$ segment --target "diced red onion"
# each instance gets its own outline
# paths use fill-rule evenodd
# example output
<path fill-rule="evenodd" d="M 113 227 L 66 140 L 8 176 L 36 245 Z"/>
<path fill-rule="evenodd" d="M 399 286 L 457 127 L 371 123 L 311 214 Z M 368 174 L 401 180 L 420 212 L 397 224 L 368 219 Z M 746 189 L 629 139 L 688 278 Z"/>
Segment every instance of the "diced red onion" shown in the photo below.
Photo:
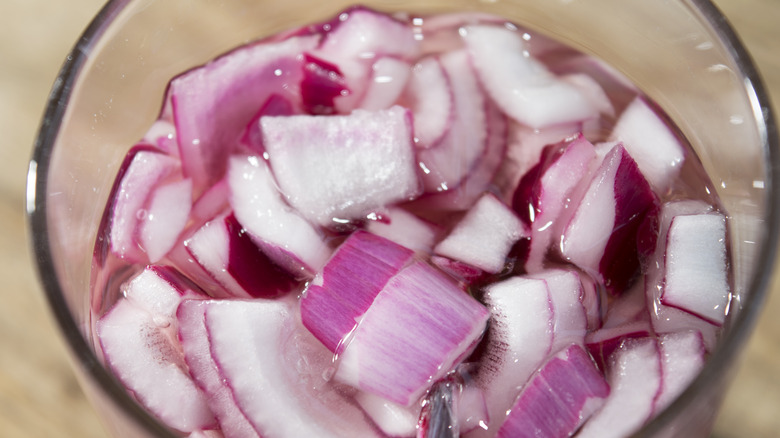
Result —
<path fill-rule="evenodd" d="M 303 329 L 295 326 L 294 304 L 288 301 L 255 299 L 251 301 L 225 300 L 211 302 L 205 311 L 205 322 L 208 333 L 211 354 L 225 385 L 230 389 L 237 404 L 262 437 L 346 437 L 363 438 L 378 437 L 379 433 L 361 411 L 344 397 L 343 389 L 326 382 L 323 371 L 330 364 L 331 354 Z"/>
<path fill-rule="evenodd" d="M 531 376 L 545 360 L 549 354 L 553 338 L 552 332 L 554 315 L 548 287 L 544 280 L 515 277 L 493 284 L 486 288 L 484 299 L 491 313 L 491 324 L 489 329 L 487 342 L 475 379 L 485 395 L 490 421 L 486 429 L 476 428 L 467 435 L 471 438 L 493 437 L 505 420 L 507 411 L 511 408 L 518 394 L 517 389 L 526 383 Z"/>
<path fill-rule="evenodd" d="M 104 356 L 109 367 L 122 382 L 151 413 L 173 428 L 184 432 L 215 427 L 215 419 L 206 402 L 205 396 L 187 373 L 180 347 L 169 315 L 160 317 L 126 299 L 121 299 L 97 322 L 96 330 Z"/>
<path fill-rule="evenodd" d="M 596 117 L 599 113 L 579 89 L 551 74 L 541 63 L 525 54 L 525 44 L 520 33 L 502 26 L 482 25 L 464 26 L 462 34 L 478 75 L 488 94 L 509 116 L 526 125 L 535 128 L 582 121 Z"/>
<path fill-rule="evenodd" d="M 219 216 L 207 223 L 191 236 L 185 243 L 188 251 L 192 256 L 232 297 L 245 298 L 271 298 L 285 294 L 296 288 L 297 282 L 284 270 L 278 266 L 255 244 L 250 236 L 242 227 L 233 214 Z"/>
<path fill-rule="evenodd" d="M 314 48 L 318 44 L 319 36 L 296 37 L 276 42 L 256 43 L 242 47 L 172 80 L 169 88 L 173 105 L 173 111 L 184 175 L 193 179 L 196 196 L 221 178 L 226 170 L 227 158 L 235 149 L 246 126 L 271 94 L 282 93 L 284 97 L 295 102 L 300 99 L 300 85 L 303 75 L 303 60 L 300 54 Z"/>
<path fill-rule="evenodd" d="M 159 186 L 151 193 L 145 216 L 140 219 L 139 244 L 147 254 L 150 262 L 156 263 L 171 250 L 178 240 L 179 236 L 184 229 L 188 219 L 192 205 L 192 180 L 185 179 Z"/>
<path fill-rule="evenodd" d="M 509 412 L 506 420 L 497 433 L 498 438 L 546 437 L 553 438 L 565 438 L 571 436 L 597 410 L 602 406 L 610 391 L 609 385 L 588 354 L 579 345 L 573 345 L 562 350 L 546 362 L 538 372 L 525 386 Z"/>
<path fill-rule="evenodd" d="M 384 238 L 362 231 L 357 231 L 350 236 L 337 250 L 322 270 L 306 289 L 300 300 L 302 324 L 332 352 L 339 354 L 346 345 L 347 336 L 353 331 L 361 318 L 390 279 L 400 271 L 411 259 L 414 253 L 410 250 Z"/>
<path fill-rule="evenodd" d="M 455 116 L 453 90 L 448 76 L 437 57 L 426 57 L 413 66 L 406 93 L 410 108 L 414 117 L 414 133 L 416 145 L 422 148 L 428 148 L 436 145 L 450 128 Z"/>
<path fill-rule="evenodd" d="M 728 271 L 726 249 L 726 218 L 718 212 L 700 215 L 678 215 L 672 220 L 667 236 L 665 259 L 665 272 L 661 302 L 693 313 L 717 325 L 721 325 L 725 320 L 731 296 L 727 275 Z"/>
<path fill-rule="evenodd" d="M 672 181 L 680 171 L 685 157 L 685 152 L 682 144 L 676 133 L 671 130 L 669 126 L 642 97 L 637 97 L 621 114 L 612 132 L 611 138 L 622 142 L 637 164 L 639 168 L 654 189 L 663 194 L 669 187 Z"/>
<path fill-rule="evenodd" d="M 373 211 L 396 202 L 410 199 L 419 194 L 420 186 L 416 171 L 412 141 L 411 122 L 408 111 L 398 106 L 380 111 L 356 110 L 347 116 L 317 117 L 313 116 L 261 117 L 264 144 L 269 155 L 270 165 L 282 191 L 292 205 L 313 222 L 326 226 L 338 226 L 341 222 L 364 218 Z"/>
<path fill-rule="evenodd" d="M 212 303 L 200 300 L 185 300 L 179 306 L 176 314 L 178 323 L 178 335 L 181 342 L 186 364 L 193 379 L 206 396 L 206 401 L 213 412 L 219 424 L 220 429 L 225 438 L 259 438 L 259 435 L 237 404 L 230 388 L 225 385 L 211 354 L 210 349 L 210 343 L 205 323 L 205 310 Z"/>
<path fill-rule="evenodd" d="M 388 239 L 400 245 L 418 252 L 427 253 L 431 252 L 439 234 L 441 233 L 440 226 L 419 217 L 399 207 L 392 207 L 381 213 L 381 216 L 374 220 L 369 220 L 366 225 L 366 230 L 374 234 Z"/>
<path fill-rule="evenodd" d="M 359 106 L 360 108 L 368 110 L 380 110 L 390 108 L 400 97 L 404 89 L 411 74 L 411 65 L 406 61 L 392 57 L 381 57 L 375 61 L 372 67 L 372 75 L 365 94 Z"/>
<path fill-rule="evenodd" d="M 108 222 L 100 227 L 105 227 L 111 251 L 117 256 L 124 259 L 137 262 L 147 260 L 146 254 L 142 251 L 137 242 L 138 224 L 144 216 L 150 194 L 154 191 L 156 186 L 174 172 L 178 170 L 179 164 L 177 159 L 148 146 L 138 145 L 128 153 L 120 169 L 115 185 L 112 189 L 111 196 L 106 212 Z"/>
<path fill-rule="evenodd" d="M 390 279 L 363 316 L 339 359 L 335 379 L 407 406 L 418 399 L 427 389 L 429 385 L 447 373 L 473 349 L 482 335 L 489 315 L 484 306 L 460 290 L 454 282 L 436 269 L 422 262 L 414 262 Z"/>
<path fill-rule="evenodd" d="M 486 108 L 486 99 L 473 73 L 473 68 L 465 51 L 448 52 L 439 58 L 441 64 L 450 80 L 454 102 L 454 116 L 451 125 L 439 142 L 429 148 L 419 150 L 418 155 L 425 191 L 432 193 L 454 190 L 460 185 L 462 180 L 473 170 L 485 151 L 487 135 Z"/>
<path fill-rule="evenodd" d="M 596 437 L 600 438 L 623 437 L 631 434 L 648 420 L 652 413 L 655 399 L 661 387 L 661 362 L 656 338 L 642 338 L 640 339 L 630 339 L 623 342 L 620 348 L 615 351 L 610 359 L 607 371 L 607 380 L 610 386 L 610 392 L 603 407 L 593 415 L 578 433 L 578 438 L 587 438 Z"/>
<path fill-rule="evenodd" d="M 236 156 L 229 160 L 228 181 L 230 189 L 230 203 L 239 222 L 252 237 L 255 242 L 270 258 L 297 278 L 310 276 L 322 267 L 330 253 L 321 232 L 315 228 L 295 210 L 285 203 L 277 189 L 275 181 L 265 161 L 255 156 L 245 157 Z"/>
<path fill-rule="evenodd" d="M 507 255 L 514 244 L 522 237 L 526 236 L 527 232 L 520 220 L 508 207 L 492 194 L 484 194 L 461 220 L 446 238 L 437 244 L 434 250 L 435 254 L 453 259 L 475 267 L 490 273 L 498 273 L 503 269 Z"/>
<path fill-rule="evenodd" d="M 565 258 L 591 274 L 602 278 L 607 289 L 613 293 L 626 289 L 637 276 L 639 267 L 638 253 L 636 243 L 638 229 L 648 211 L 657 211 L 652 208 L 657 199 L 631 157 L 621 145 L 617 145 L 607 154 L 576 209 L 571 221 L 567 224 L 561 239 L 560 250 Z"/>

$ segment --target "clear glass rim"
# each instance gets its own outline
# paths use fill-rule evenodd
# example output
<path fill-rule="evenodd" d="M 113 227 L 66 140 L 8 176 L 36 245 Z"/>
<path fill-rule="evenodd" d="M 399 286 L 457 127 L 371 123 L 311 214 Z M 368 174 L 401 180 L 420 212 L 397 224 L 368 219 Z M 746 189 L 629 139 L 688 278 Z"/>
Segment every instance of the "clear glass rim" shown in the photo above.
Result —
<path fill-rule="evenodd" d="M 95 42 L 100 39 L 116 17 L 132 0 L 109 0 L 85 30 L 67 57 L 53 85 L 34 145 L 28 175 L 26 205 L 31 247 L 39 278 L 53 316 L 77 364 L 94 382 L 123 412 L 131 420 L 152 436 L 176 437 L 172 431 L 155 419 L 128 395 L 125 389 L 101 363 L 83 336 L 69 309 L 55 271 L 52 250 L 47 229 L 48 221 L 46 199 L 49 166 L 53 148 L 56 142 L 74 86 Z M 775 261 L 780 219 L 780 179 L 776 177 L 780 171 L 780 157 L 777 120 L 763 82 L 751 57 L 726 18 L 710 0 L 686 0 L 699 15 L 703 22 L 708 23 L 739 68 L 747 91 L 756 97 L 752 102 L 754 114 L 762 116 L 755 118 L 762 142 L 764 156 L 767 167 L 766 213 L 763 219 L 769 226 L 757 258 L 760 264 L 749 286 L 749 293 L 743 308 L 732 323 L 729 334 L 710 358 L 700 374 L 675 402 L 638 432 L 635 436 L 649 436 L 659 432 L 676 418 L 677 413 L 696 401 L 696 395 L 708 389 L 709 382 L 713 381 L 740 351 L 755 324 L 770 285 Z"/>
<path fill-rule="evenodd" d="M 51 311 L 76 363 L 94 382 L 97 388 L 108 396 L 126 416 L 151 436 L 176 438 L 172 431 L 154 418 L 128 395 L 124 387 L 102 364 L 83 336 L 76 321 L 70 311 L 56 274 L 51 245 L 48 233 L 48 216 L 46 198 L 50 159 L 75 85 L 95 43 L 99 40 L 116 18 L 132 0 L 110 0 L 104 5 L 85 30 L 67 57 L 56 78 L 48 98 L 46 107 L 34 146 L 27 179 L 27 213 L 32 250 L 38 274 Z"/>
<path fill-rule="evenodd" d="M 780 157 L 777 119 L 763 81 L 752 58 L 728 20 L 711 0 L 685 0 L 699 16 L 702 23 L 708 24 L 739 69 L 747 94 L 755 97 L 751 102 L 755 122 L 761 138 L 763 155 L 767 170 L 765 198 L 766 211 L 763 220 L 768 226 L 761 248 L 756 257 L 759 264 L 749 285 L 747 297 L 735 319 L 731 321 L 728 336 L 720 342 L 700 373 L 679 397 L 663 411 L 636 433 L 635 437 L 649 437 L 662 432 L 686 407 L 696 403 L 697 395 L 710 389 L 709 387 L 742 350 L 756 323 L 771 284 L 777 252 L 776 248 L 780 234 Z"/>

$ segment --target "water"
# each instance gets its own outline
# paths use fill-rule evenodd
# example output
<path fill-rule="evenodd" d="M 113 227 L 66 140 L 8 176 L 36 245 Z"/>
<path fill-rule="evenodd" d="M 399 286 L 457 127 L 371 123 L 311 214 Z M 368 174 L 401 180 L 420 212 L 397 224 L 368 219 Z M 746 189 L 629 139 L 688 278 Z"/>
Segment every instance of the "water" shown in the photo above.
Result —
<path fill-rule="evenodd" d="M 414 436 L 422 400 L 407 407 L 378 402 L 358 389 L 331 379 L 339 361 L 322 361 L 331 354 L 300 323 L 299 300 L 327 258 L 353 231 L 388 226 L 381 234 L 390 238 L 408 232 L 419 236 L 415 259 L 428 261 L 452 275 L 452 281 L 477 300 L 486 301 L 485 290 L 513 277 L 539 274 L 555 268 L 576 272 L 581 283 L 580 301 L 586 316 L 582 332 L 573 336 L 583 345 L 605 333 L 599 330 L 641 326 L 623 334 L 654 338 L 666 332 L 699 332 L 707 352 L 715 346 L 720 324 L 703 320 L 692 311 L 665 304 L 657 292 L 664 282 L 664 244 L 656 236 L 665 236 L 664 205 L 681 200 L 701 201 L 684 214 L 723 212 L 711 184 L 691 148 L 662 112 L 619 74 L 600 61 L 496 18 L 466 14 L 392 19 L 360 8 L 327 23 L 309 26 L 237 51 L 175 80 L 165 101 L 171 103 L 138 146 L 175 159 L 175 167 L 128 187 L 116 184 L 96 243 L 92 298 L 93 326 L 120 300 L 127 299 L 127 282 L 150 264 L 169 266 L 185 276 L 173 282 L 177 288 L 196 290 L 204 298 L 277 300 L 288 306 L 296 325 L 283 328 L 279 346 L 291 369 L 305 370 L 305 376 L 288 375 L 290 391 L 302 400 L 321 422 L 325 403 L 358 424 L 352 434 Z M 325 228 L 290 194 L 258 209 L 259 216 L 291 218 L 302 224 L 283 239 L 296 239 L 305 229 L 325 254 L 297 255 L 286 242 L 270 241 L 246 223 L 212 235 L 213 253 L 208 261 L 193 253 L 191 241 L 202 228 L 218 229 L 232 213 L 235 187 L 227 183 L 230 157 L 245 156 L 277 173 L 277 187 L 283 192 L 290 186 L 280 177 L 282 163 L 263 138 L 260 117 L 339 116 L 360 108 L 381 109 L 396 105 L 409 108 L 415 137 L 408 140 L 420 189 L 410 198 L 406 192 L 392 194 L 381 206 L 364 200 L 358 207 L 334 194 L 333 203 L 348 203 L 351 217 L 338 216 Z M 630 250 L 615 258 L 628 267 L 616 284 L 604 275 L 603 264 L 571 263 L 575 259 L 558 248 L 603 158 L 614 145 L 613 128 L 637 97 L 647 104 L 685 150 L 672 179 L 664 183 L 652 182 L 653 201 L 632 214 L 608 234 L 628 231 Z M 485 193 L 492 194 L 523 220 L 523 232 L 510 240 L 503 269 L 491 273 L 456 260 L 436 258 L 436 244 L 453 231 Z M 517 201 L 516 189 L 524 180 L 529 194 L 551 189 L 527 174 L 534 171 L 546 145 L 570 142 L 580 132 L 594 148 L 595 159 L 581 163 L 588 171 L 560 197 L 561 212 L 542 221 L 528 218 L 529 204 Z M 150 214 L 159 219 L 161 211 L 147 212 L 157 188 L 188 178 L 192 180 L 192 190 L 179 196 L 193 206 L 183 227 L 171 226 L 171 250 L 159 260 L 149 260 L 138 236 Z M 506 365 L 498 348 L 507 343 L 493 321 L 458 371 L 449 374 L 448 388 L 485 397 L 492 413 L 491 387 Z M 529 78 L 521 87 L 560 87 L 580 100 L 563 100 L 564 107 L 515 115 L 497 89 L 507 77 L 488 64 L 528 69 Z M 111 245 L 112 230 L 120 226 L 115 211 L 120 200 L 135 196 L 145 197 L 127 226 L 138 247 L 120 254 Z M 259 298 L 242 287 L 255 270 L 283 276 L 289 292 Z M 477 402 L 460 406 L 470 420 L 459 425 L 462 436 L 494 436 L 501 417 L 490 426 Z M 505 45 L 491 35 L 489 49 L 517 45 L 531 64 L 502 54 L 473 53 L 480 44 L 478 23 L 511 38 Z M 164 355 L 179 354 L 175 364 L 189 380 L 186 351 L 169 335 Z M 253 240 L 263 257 L 252 258 L 263 267 L 254 270 L 238 257 Z M 603 369 L 611 365 L 603 346 L 590 344 L 591 353 Z M 244 57 L 260 60 L 248 71 L 230 61 Z M 427 418 L 419 424 L 438 431 L 444 420 Z M 458 409 L 448 395 L 446 429 Z M 263 423 L 238 406 L 254 429 L 263 429 Z M 424 403 L 429 413 L 443 410 L 433 398 Z M 392 227 L 399 208 L 405 214 L 402 229 Z M 556 350 L 529 361 L 535 370 Z M 332 186 L 352 185 L 348 191 L 363 190 L 363 180 Z M 334 166 L 327 175 L 340 175 L 340 164 L 323 163 L 320 167 Z M 343 426 L 324 427 L 322 433 L 345 433 Z M 120 181 L 132 164 L 130 155 L 120 170 Z M 408 166 L 392 157 L 379 165 Z M 532 201 L 531 216 L 544 214 Z M 165 317 L 151 315 L 151 328 Z M 142 402 L 156 396 L 137 393 Z M 615 185 L 613 193 L 632 193 Z M 560 113 L 589 113 L 567 118 Z M 547 238 L 541 250 L 533 244 Z M 359 324 L 347 332 L 353 337 Z"/>

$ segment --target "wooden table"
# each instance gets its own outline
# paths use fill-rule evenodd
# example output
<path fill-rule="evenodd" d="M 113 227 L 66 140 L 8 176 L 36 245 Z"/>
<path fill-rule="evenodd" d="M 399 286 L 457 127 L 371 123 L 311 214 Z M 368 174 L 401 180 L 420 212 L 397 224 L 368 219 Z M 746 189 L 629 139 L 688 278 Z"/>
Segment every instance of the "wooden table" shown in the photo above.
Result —
<path fill-rule="evenodd" d="M 28 249 L 24 219 L 25 177 L 30 151 L 47 95 L 63 59 L 83 29 L 102 4 L 102 0 L 3 0 L 0 4 L 0 173 L 0 278 L 4 279 L 0 292 L 0 437 L 98 437 L 106 436 L 92 409 L 86 401 L 70 368 L 63 343 L 55 330 L 36 279 Z M 746 348 L 744 361 L 723 407 L 715 432 L 716 437 L 772 437 L 780 435 L 780 293 L 779 274 L 756 331 Z M 780 1 L 774 0 L 716 0 L 749 49 L 763 74 L 774 102 L 780 104 Z"/>

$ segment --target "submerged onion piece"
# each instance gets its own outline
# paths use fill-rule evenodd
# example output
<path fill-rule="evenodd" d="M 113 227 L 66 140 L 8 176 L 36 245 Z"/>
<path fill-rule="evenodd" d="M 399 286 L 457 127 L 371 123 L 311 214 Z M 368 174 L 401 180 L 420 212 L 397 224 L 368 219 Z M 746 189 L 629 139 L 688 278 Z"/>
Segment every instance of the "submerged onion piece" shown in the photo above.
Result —
<path fill-rule="evenodd" d="M 701 334 L 695 331 L 689 331 L 662 335 L 659 339 L 659 343 L 661 359 L 662 385 L 656 397 L 654 408 L 656 413 L 660 412 L 675 400 L 695 377 L 703 367 L 706 357 L 704 341 Z"/>
<path fill-rule="evenodd" d="M 289 273 L 278 266 L 258 247 L 233 214 L 220 216 L 207 223 L 191 236 L 185 243 L 188 251 L 199 265 L 209 273 L 231 296 L 241 298 L 273 298 L 287 293 L 296 288 L 297 284 Z"/>
<path fill-rule="evenodd" d="M 629 435 L 651 418 L 656 397 L 662 385 L 661 362 L 657 340 L 653 338 L 627 339 L 610 357 L 607 370 L 607 381 L 610 387 L 610 392 L 604 404 L 582 428 L 577 437 L 585 438 L 596 437 L 602 438 L 621 437 Z"/>
<path fill-rule="evenodd" d="M 369 90 L 374 61 L 383 57 L 389 57 L 410 60 L 415 59 L 419 55 L 420 43 L 408 23 L 395 19 L 391 16 L 360 6 L 349 9 L 338 15 L 336 19 L 325 25 L 322 42 L 313 54 L 339 66 L 340 71 L 350 92 L 334 99 L 334 107 L 340 114 L 348 114 L 356 108 Z"/>
<path fill-rule="evenodd" d="M 150 195 L 150 199 L 146 213 L 141 220 L 138 240 L 140 245 L 146 252 L 151 263 L 156 263 L 171 250 L 176 243 L 180 234 L 184 230 L 192 205 L 192 180 L 184 179 L 157 187 Z"/>
<path fill-rule="evenodd" d="M 566 219 L 571 216 L 582 194 L 583 183 L 592 171 L 591 167 L 596 160 L 596 152 L 594 147 L 581 133 L 544 148 L 538 163 L 525 174 L 518 184 L 512 199 L 512 207 L 530 228 L 531 234 L 531 243 L 526 268 L 530 273 L 542 269 L 544 260 L 551 245 L 555 243 L 554 238 L 561 235 L 562 229 L 566 224 Z"/>
<path fill-rule="evenodd" d="M 639 259 L 636 241 L 639 227 L 647 214 L 654 211 L 652 207 L 657 203 L 657 198 L 635 163 L 624 147 L 618 144 L 609 151 L 594 176 L 575 211 L 571 221 L 567 224 L 560 242 L 560 252 L 565 258 L 590 274 L 602 279 L 607 289 L 615 295 L 629 287 L 639 274 Z"/>
<path fill-rule="evenodd" d="M 337 250 L 322 270 L 309 285 L 300 300 L 302 324 L 332 352 L 339 354 L 345 346 L 344 342 L 390 279 L 400 271 L 411 259 L 414 253 L 410 250 L 384 238 L 362 231 L 357 231 L 350 236 Z"/>
<path fill-rule="evenodd" d="M 587 313 L 582 301 L 584 292 L 580 276 L 575 270 L 551 269 L 529 275 L 529 278 L 542 279 L 547 283 L 553 315 L 552 321 L 553 339 L 551 347 L 552 352 L 558 351 L 571 344 L 583 345 L 587 329 Z"/>
<path fill-rule="evenodd" d="M 199 194 L 209 186 L 222 178 L 227 167 L 227 157 L 236 152 L 236 146 L 247 125 L 266 100 L 273 94 L 280 94 L 294 102 L 300 102 L 300 84 L 303 77 L 303 52 L 313 49 L 318 44 L 319 36 L 306 36 L 271 42 L 260 42 L 242 47 L 172 80 L 169 89 L 173 106 L 173 114 L 184 175 L 193 179 L 195 193 Z"/>
<path fill-rule="evenodd" d="M 347 116 L 318 117 L 314 116 L 267 117 L 260 118 L 264 145 L 268 153 L 271 167 L 281 190 L 289 201 L 300 213 L 313 222 L 325 226 L 337 226 L 340 222 L 361 219 L 371 212 L 390 204 L 415 197 L 420 191 L 414 158 L 410 117 L 407 110 L 397 106 L 386 110 L 376 111 L 356 110 Z"/>
<path fill-rule="evenodd" d="M 506 420 L 496 436 L 502 438 L 540 437 L 561 438 L 570 437 L 596 411 L 604 404 L 604 400 L 610 393 L 609 385 L 590 357 L 580 346 L 574 345 L 562 350 L 545 363 L 542 367 L 526 385 L 511 409 Z"/>
<path fill-rule="evenodd" d="M 359 107 L 368 110 L 377 110 L 386 109 L 390 107 L 396 102 L 403 91 L 411 74 L 411 66 L 408 62 L 392 57 L 382 57 L 375 61 L 372 67 L 372 77 L 365 95 Z"/>
<path fill-rule="evenodd" d="M 414 118 L 414 129 L 416 146 L 423 148 L 428 148 L 436 145 L 450 128 L 454 118 L 454 100 L 452 87 L 450 80 L 439 59 L 435 57 L 426 57 L 412 67 L 411 74 L 406 92 Z"/>
<path fill-rule="evenodd" d="M 730 295 L 726 249 L 726 218 L 718 212 L 700 215 L 677 215 L 671 222 L 667 236 L 665 263 L 665 278 L 661 299 L 662 303 L 674 306 L 695 314 L 709 321 L 719 325 L 725 321 Z"/>
<path fill-rule="evenodd" d="M 211 305 L 209 301 L 199 300 L 183 300 L 177 310 L 178 333 L 187 367 L 193 379 L 206 396 L 206 402 L 218 421 L 220 429 L 225 438 L 259 438 L 259 435 L 237 404 L 230 388 L 224 384 L 222 376 L 210 351 L 210 342 L 205 321 L 205 310 Z"/>
<path fill-rule="evenodd" d="M 427 253 L 431 252 L 438 235 L 441 233 L 440 227 L 413 214 L 401 208 L 395 207 L 385 210 L 380 216 L 373 220 L 369 220 L 366 225 L 366 230 L 376 235 L 384 237 L 410 249 L 420 252 Z"/>
<path fill-rule="evenodd" d="M 119 258 L 134 262 L 146 262 L 149 258 L 139 246 L 138 237 L 143 243 L 144 237 L 138 235 L 141 219 L 145 218 L 150 196 L 157 190 L 157 185 L 167 180 L 170 175 L 178 171 L 179 167 L 178 160 L 149 145 L 140 144 L 133 147 L 126 155 L 111 191 L 111 195 L 100 227 L 96 251 L 99 263 L 103 263 L 109 251 Z"/>
<path fill-rule="evenodd" d="M 205 395 L 188 374 L 177 335 L 176 312 L 179 303 L 188 298 L 206 299 L 200 291 L 175 271 L 168 268 L 152 267 L 135 276 L 126 286 L 125 294 L 127 298 L 121 299 L 104 315 L 97 321 L 96 330 L 107 364 L 122 382 L 150 412 L 175 429 L 185 432 L 213 428 L 215 424 L 214 416 L 207 404 Z"/>
<path fill-rule="evenodd" d="M 423 184 L 426 192 L 433 193 L 455 191 L 466 177 L 475 169 L 487 146 L 487 122 L 486 118 L 487 100 L 473 72 L 473 68 L 465 51 L 460 50 L 446 53 L 440 57 L 439 61 L 445 73 L 450 79 L 454 109 L 453 119 L 441 138 L 431 147 L 420 149 L 417 155 L 422 173 Z"/>
<path fill-rule="evenodd" d="M 484 194 L 443 241 L 439 243 L 434 249 L 435 254 L 453 259 L 489 273 L 499 273 L 504 267 L 506 259 L 513 245 L 521 238 L 528 234 L 519 218 L 515 215 L 513 211 L 492 194 Z"/>
<path fill-rule="evenodd" d="M 209 302 L 204 314 L 212 358 L 225 384 L 230 390 L 237 404 L 248 420 L 262 437 L 343 437 L 367 438 L 380 436 L 371 423 L 360 410 L 345 398 L 343 390 L 324 380 L 322 371 L 330 362 L 330 353 L 295 322 L 294 306 L 290 302 L 279 300 L 220 300 Z"/>
<path fill-rule="evenodd" d="M 413 437 L 417 430 L 418 419 L 420 415 L 421 406 L 415 402 L 410 406 L 405 406 L 367 392 L 359 391 L 355 396 L 355 400 L 382 432 L 389 436 L 396 437 Z"/>
<path fill-rule="evenodd" d="M 622 141 L 628 151 L 635 160 L 639 168 L 654 189 L 661 193 L 667 192 L 673 180 L 679 173 L 685 158 L 685 152 L 677 134 L 670 129 L 669 124 L 662 119 L 648 103 L 644 98 L 637 97 L 628 106 L 620 116 L 611 134 L 611 140 Z"/>
<path fill-rule="evenodd" d="M 236 156 L 230 159 L 228 171 L 228 182 L 230 189 L 230 202 L 239 223 L 270 258 L 297 278 L 311 276 L 322 267 L 330 254 L 330 250 L 325 243 L 324 235 L 295 210 L 285 203 L 277 189 L 274 179 L 265 161 L 255 156 L 244 157 Z"/>
<path fill-rule="evenodd" d="M 679 216 L 714 214 L 713 206 L 702 201 L 696 200 L 678 200 L 665 203 L 661 206 L 658 221 L 658 233 L 653 252 L 649 259 L 645 284 L 645 291 L 646 307 L 649 311 L 650 320 L 653 330 L 658 334 L 692 331 L 699 332 L 702 336 L 707 351 L 712 351 L 716 344 L 719 328 L 713 321 L 709 321 L 691 312 L 663 303 L 660 296 L 664 293 L 664 277 L 666 270 L 668 232 L 674 219 Z M 713 289 L 713 296 L 717 297 L 718 291 Z M 706 257 L 712 258 L 715 254 L 710 254 Z"/>
<path fill-rule="evenodd" d="M 481 25 L 465 26 L 462 33 L 480 80 L 491 97 L 509 116 L 526 125 L 535 128 L 540 128 L 595 118 L 598 114 L 598 110 L 578 88 L 558 78 L 547 70 L 539 61 L 527 55 L 521 33 L 503 26 Z"/>
<path fill-rule="evenodd" d="M 548 286 L 546 280 L 521 277 L 514 277 L 491 285 L 486 288 L 484 299 L 491 313 L 491 323 L 485 348 L 475 378 L 477 384 L 484 392 L 488 410 L 489 423 L 487 428 L 476 428 L 467 435 L 472 438 L 491 437 L 495 435 L 503 423 L 521 388 L 549 355 L 553 339 L 553 309 Z"/>
<path fill-rule="evenodd" d="M 418 399 L 434 381 L 446 374 L 472 350 L 482 335 L 489 315 L 487 309 L 473 298 L 460 290 L 456 283 L 439 271 L 425 263 L 416 261 L 391 278 L 364 314 L 340 356 L 335 379 L 407 406 Z"/>

